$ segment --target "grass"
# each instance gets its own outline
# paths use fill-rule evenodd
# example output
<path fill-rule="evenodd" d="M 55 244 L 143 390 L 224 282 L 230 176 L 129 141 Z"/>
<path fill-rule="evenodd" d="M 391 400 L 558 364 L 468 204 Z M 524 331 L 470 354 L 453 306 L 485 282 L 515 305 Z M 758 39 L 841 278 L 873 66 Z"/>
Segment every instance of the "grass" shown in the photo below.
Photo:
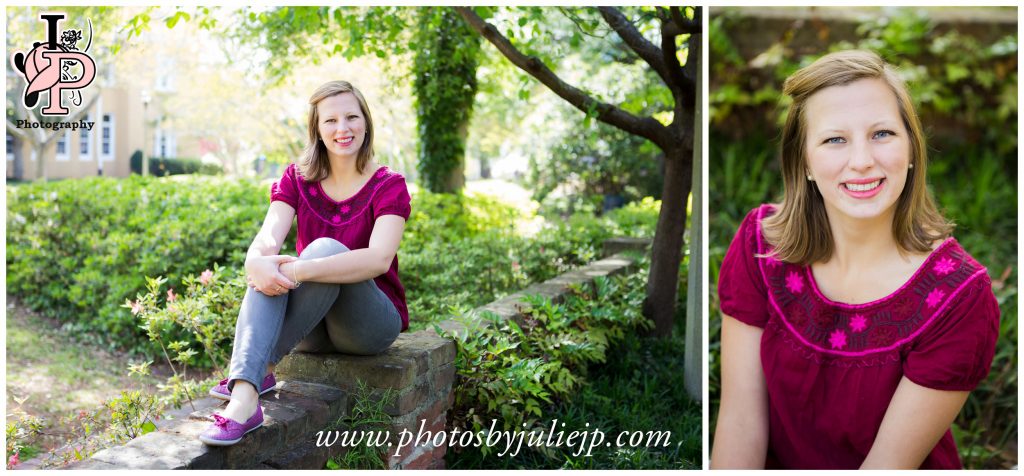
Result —
<path fill-rule="evenodd" d="M 110 353 L 103 349 L 79 342 L 58 327 L 56 322 L 21 308 L 16 300 L 7 295 L 6 387 L 7 423 L 17 421 L 19 415 L 25 414 L 44 419 L 42 434 L 30 439 L 20 458 L 23 463 L 37 454 L 50 451 L 79 435 L 72 434 L 58 424 L 62 419 L 75 416 L 81 411 L 92 412 L 102 405 L 105 400 L 118 396 L 121 390 L 138 386 L 139 382 L 129 378 L 125 369 L 129 362 L 128 358 Z M 159 379 L 151 376 L 146 382 L 155 386 Z"/>

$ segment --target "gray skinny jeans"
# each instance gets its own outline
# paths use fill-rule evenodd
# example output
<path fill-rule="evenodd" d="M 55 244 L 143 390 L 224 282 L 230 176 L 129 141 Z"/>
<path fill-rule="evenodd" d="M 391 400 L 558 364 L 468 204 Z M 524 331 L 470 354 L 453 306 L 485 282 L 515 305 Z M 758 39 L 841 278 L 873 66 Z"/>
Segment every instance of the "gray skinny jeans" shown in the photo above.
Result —
<path fill-rule="evenodd" d="M 393 303 L 379 288 L 372 278 L 362 282 L 345 284 L 305 282 L 299 287 L 279 296 L 267 296 L 248 286 L 242 302 L 237 322 L 230 367 L 228 388 L 232 389 L 236 379 L 248 381 L 258 389 L 266 373 L 267 364 L 279 362 L 291 349 L 306 352 L 336 352 L 359 355 L 373 355 L 383 352 L 394 342 L 401 330 L 401 318 Z M 319 238 L 305 247 L 298 260 L 306 260 L 330 256 L 349 251 L 345 245 L 331 238 Z"/>

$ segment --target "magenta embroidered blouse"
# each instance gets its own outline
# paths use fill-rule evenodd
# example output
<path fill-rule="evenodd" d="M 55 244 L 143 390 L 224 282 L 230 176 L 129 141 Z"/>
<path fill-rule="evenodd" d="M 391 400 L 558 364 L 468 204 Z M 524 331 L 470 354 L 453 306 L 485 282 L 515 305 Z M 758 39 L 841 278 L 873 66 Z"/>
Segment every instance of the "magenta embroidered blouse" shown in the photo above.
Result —
<path fill-rule="evenodd" d="M 411 211 L 410 198 L 404 177 L 384 166 L 380 167 L 366 184 L 353 196 L 338 203 L 325 194 L 320 182 L 307 182 L 299 175 L 295 164 L 290 164 L 281 179 L 271 186 L 271 201 L 281 201 L 288 204 L 296 211 L 297 231 L 296 253 L 300 254 L 306 245 L 318 238 L 329 237 L 339 241 L 350 249 L 359 249 L 368 247 L 370 236 L 377 218 L 383 215 L 398 215 L 408 220 Z M 377 285 L 394 304 L 401 317 L 403 331 L 408 328 L 409 319 L 404 288 L 398 276 L 398 260 L 396 256 L 387 272 L 373 279 Z"/>
<path fill-rule="evenodd" d="M 745 323 L 763 328 L 760 352 L 769 401 L 769 444 L 767 464 L 770 468 L 854 469 L 860 466 L 869 451 L 898 384 L 903 376 L 922 386 L 944 390 L 972 390 L 986 377 L 993 359 L 1000 315 L 986 270 L 950 238 L 933 251 L 909 281 L 891 295 L 865 304 L 851 305 L 831 301 L 819 292 L 809 266 L 799 266 L 757 256 L 771 251 L 761 232 L 760 221 L 774 212 L 772 205 L 763 205 L 747 214 L 722 263 L 718 289 L 722 312 Z M 952 434 L 948 430 L 922 464 L 922 468 L 962 468 Z"/>

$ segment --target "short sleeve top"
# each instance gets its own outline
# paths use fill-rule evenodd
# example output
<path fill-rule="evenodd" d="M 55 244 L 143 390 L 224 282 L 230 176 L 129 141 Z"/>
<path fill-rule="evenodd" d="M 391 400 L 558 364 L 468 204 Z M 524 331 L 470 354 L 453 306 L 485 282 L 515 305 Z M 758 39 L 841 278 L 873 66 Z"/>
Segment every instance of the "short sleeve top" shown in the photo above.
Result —
<path fill-rule="evenodd" d="M 350 249 L 359 249 L 368 247 L 370 236 L 377 218 L 384 215 L 396 215 L 408 220 L 411 210 L 410 204 L 411 200 L 404 177 L 382 165 L 361 189 L 349 198 L 339 202 L 332 199 L 324 192 L 320 182 L 307 182 L 299 173 L 295 164 L 290 164 L 280 179 L 271 186 L 271 201 L 281 201 L 291 206 L 296 211 L 297 231 L 296 253 L 300 254 L 306 245 L 320 237 L 329 237 L 339 241 Z M 402 319 L 402 331 L 408 328 L 409 319 L 404 288 L 398 276 L 398 261 L 397 254 L 388 271 L 373 279 L 377 285 L 394 304 Z"/>
<path fill-rule="evenodd" d="M 999 310 L 987 271 L 951 237 L 934 249 L 914 275 L 895 293 L 868 303 L 852 305 L 831 301 L 819 291 L 809 267 L 782 262 L 769 256 L 771 249 L 761 232 L 761 220 L 775 212 L 773 205 L 762 205 L 747 214 L 723 260 L 718 287 L 722 313 L 763 329 L 760 351 L 769 400 L 769 466 L 783 468 L 855 469 L 861 465 L 871 447 L 896 388 L 903 376 L 925 388 L 971 391 L 987 376 L 993 358 L 999 323 Z M 947 432 L 925 460 L 921 468 L 961 468 L 961 464 L 951 432 Z"/>

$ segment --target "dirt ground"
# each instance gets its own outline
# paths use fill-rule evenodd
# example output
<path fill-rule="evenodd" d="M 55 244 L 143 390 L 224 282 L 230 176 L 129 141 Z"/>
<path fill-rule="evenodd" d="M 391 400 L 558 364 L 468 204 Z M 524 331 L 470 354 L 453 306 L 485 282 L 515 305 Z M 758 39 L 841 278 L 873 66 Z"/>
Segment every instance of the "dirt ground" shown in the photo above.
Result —
<path fill-rule="evenodd" d="M 40 456 L 64 445 L 66 441 L 80 435 L 60 424 L 61 418 L 74 417 L 82 411 L 90 413 L 102 407 L 103 402 L 119 395 L 122 390 L 140 389 L 155 390 L 157 385 L 171 375 L 171 369 L 164 363 L 155 361 L 151 367 L 153 375 L 145 378 L 129 377 L 128 366 L 140 360 L 76 340 L 54 320 L 26 309 L 11 295 L 7 295 L 6 324 L 6 423 L 17 422 L 24 414 L 44 419 L 43 434 L 28 441 L 32 452 L 38 449 Z"/>

